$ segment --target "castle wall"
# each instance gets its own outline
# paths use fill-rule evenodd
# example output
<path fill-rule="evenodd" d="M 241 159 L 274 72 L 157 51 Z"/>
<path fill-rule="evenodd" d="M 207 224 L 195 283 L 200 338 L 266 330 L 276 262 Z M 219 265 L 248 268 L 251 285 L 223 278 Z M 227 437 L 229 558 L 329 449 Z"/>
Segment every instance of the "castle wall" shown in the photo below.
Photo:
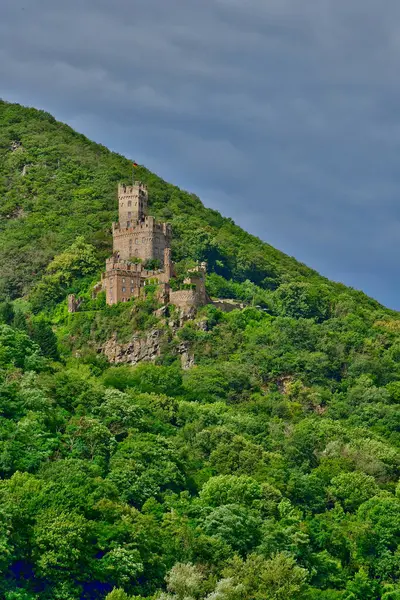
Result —
<path fill-rule="evenodd" d="M 119 302 L 129 301 L 131 298 L 140 296 L 140 289 L 142 285 L 142 280 L 140 272 L 129 271 L 125 271 L 117 269 L 113 269 L 106 272 L 104 276 L 104 282 L 106 294 L 106 303 L 110 306 Z"/>
<path fill-rule="evenodd" d="M 184 280 L 184 284 L 190 284 L 195 286 L 196 297 L 197 297 L 199 306 L 207 304 L 209 301 L 205 286 L 205 280 L 203 271 L 199 271 L 191 275 Z"/>
<path fill-rule="evenodd" d="M 106 302 L 110 305 L 119 302 L 129 301 L 132 298 L 137 298 L 143 293 L 143 289 L 148 279 L 156 279 L 160 285 L 159 296 L 163 301 L 168 300 L 169 290 L 169 279 L 164 271 L 160 270 L 144 270 L 142 264 L 129 263 L 113 256 L 106 261 L 106 271 L 102 277 L 102 286 L 106 293 Z"/>
<path fill-rule="evenodd" d="M 170 291 L 170 303 L 174 305 L 184 311 L 189 310 L 194 307 L 198 307 L 203 305 L 202 301 L 196 290 L 186 290 Z"/>
<path fill-rule="evenodd" d="M 158 259 L 163 266 L 164 262 L 164 250 L 170 246 L 172 233 L 170 224 L 161 223 L 157 223 L 153 217 L 147 217 L 141 222 L 136 221 L 133 226 L 128 228 L 120 226 L 120 224 L 114 224 L 113 231 L 113 249 L 114 253 L 119 253 L 119 257 L 124 260 L 134 257 L 141 259 L 144 262 L 150 259 Z"/>

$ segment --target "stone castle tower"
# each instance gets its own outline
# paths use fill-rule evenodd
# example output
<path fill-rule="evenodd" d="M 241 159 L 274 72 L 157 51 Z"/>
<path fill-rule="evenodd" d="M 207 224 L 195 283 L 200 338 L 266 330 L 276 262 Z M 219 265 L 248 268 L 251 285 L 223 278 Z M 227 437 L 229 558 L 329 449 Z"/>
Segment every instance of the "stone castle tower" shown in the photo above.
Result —
<path fill-rule="evenodd" d="M 119 221 L 120 225 L 128 229 L 133 221 L 142 221 L 148 213 L 148 191 L 146 186 L 141 183 L 131 185 L 119 184 L 118 187 Z"/>
<path fill-rule="evenodd" d="M 166 223 L 157 223 L 154 217 L 148 215 L 148 190 L 144 184 L 138 182 L 128 186 L 121 183 L 118 187 L 119 217 L 119 223 L 113 223 L 113 251 L 119 259 L 126 260 L 137 258 L 145 262 L 150 259 L 158 259 L 162 267 L 164 263 L 164 250 L 170 247 L 172 233 L 171 226 Z"/>

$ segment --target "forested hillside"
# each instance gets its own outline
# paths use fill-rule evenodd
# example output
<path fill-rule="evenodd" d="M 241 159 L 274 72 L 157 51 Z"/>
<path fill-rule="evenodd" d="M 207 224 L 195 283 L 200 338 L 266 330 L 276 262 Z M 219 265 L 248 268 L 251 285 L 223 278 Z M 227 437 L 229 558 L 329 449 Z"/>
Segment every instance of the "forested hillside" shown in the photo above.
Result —
<path fill-rule="evenodd" d="M 207 290 L 212 297 L 240 299 L 247 307 L 226 313 L 211 305 L 201 308 L 193 319 L 183 322 L 173 307 L 161 312 L 154 286 L 148 285 L 145 298 L 106 308 L 103 294 L 93 298 L 91 293 L 111 248 L 110 222 L 116 217 L 116 184 L 131 179 L 131 162 L 90 141 L 41 111 L 0 102 L 0 573 L 0 596 L 6 600 L 206 600 L 400 600 L 400 318 L 363 294 L 334 283 L 250 235 L 213 210 L 205 209 L 198 198 L 169 184 L 139 166 L 138 177 L 148 184 L 152 213 L 172 222 L 178 277 L 198 259 L 208 262 Z M 115 365 L 108 362 L 102 350 L 110 339 L 122 344 L 151 332 L 161 336 L 161 350 L 153 363 Z M 78 313 L 68 314 L 66 296 L 72 292 L 84 299 Z M 183 370 L 182 347 L 195 365 Z"/>

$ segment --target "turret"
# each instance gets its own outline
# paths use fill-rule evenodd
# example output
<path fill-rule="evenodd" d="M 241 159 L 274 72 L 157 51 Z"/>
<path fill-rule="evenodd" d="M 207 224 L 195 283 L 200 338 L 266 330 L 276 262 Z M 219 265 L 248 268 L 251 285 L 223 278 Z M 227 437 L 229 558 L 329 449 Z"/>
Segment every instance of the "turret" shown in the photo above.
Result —
<path fill-rule="evenodd" d="M 122 228 L 130 227 L 135 222 L 143 220 L 148 215 L 148 193 L 147 186 L 140 182 L 137 182 L 132 185 L 118 184 L 119 216 L 119 223 Z"/>
<path fill-rule="evenodd" d="M 171 255 L 171 251 L 170 247 L 166 247 L 164 250 L 163 262 L 164 264 L 164 271 L 166 275 L 168 281 L 173 275 L 173 267 Z"/>

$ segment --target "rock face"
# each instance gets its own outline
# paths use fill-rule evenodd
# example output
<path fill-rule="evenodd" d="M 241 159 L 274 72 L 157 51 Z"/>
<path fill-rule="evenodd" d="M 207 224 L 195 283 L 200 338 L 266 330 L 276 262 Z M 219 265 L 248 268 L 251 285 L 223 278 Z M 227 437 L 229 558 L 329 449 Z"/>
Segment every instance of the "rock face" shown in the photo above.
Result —
<path fill-rule="evenodd" d="M 70 294 L 68 297 L 68 312 L 70 313 L 74 313 L 78 311 L 80 306 L 82 302 L 82 298 L 77 298 L 74 294 Z"/>
<path fill-rule="evenodd" d="M 163 331 L 154 329 L 145 336 L 134 335 L 129 343 L 122 344 L 118 343 L 114 337 L 107 341 L 101 349 L 101 350 L 110 362 L 116 364 L 130 364 L 134 365 L 144 361 L 154 361 L 160 354 L 160 347 L 161 339 L 163 335 Z"/>
<path fill-rule="evenodd" d="M 187 370 L 191 368 L 195 365 L 194 355 L 190 352 L 189 348 L 189 344 L 185 342 L 183 342 L 178 346 L 177 351 L 180 356 L 181 360 L 181 365 L 183 370 Z"/>
<path fill-rule="evenodd" d="M 107 341 L 98 351 L 102 353 L 106 356 L 110 363 L 117 364 L 126 364 L 135 365 L 144 361 L 153 361 L 160 355 L 162 342 L 165 341 L 165 331 L 154 329 L 145 336 L 134 335 L 129 343 L 120 344 L 114 337 Z M 182 368 L 186 370 L 194 366 L 195 362 L 188 342 L 181 342 L 176 348 L 176 354 L 180 356 Z"/>

